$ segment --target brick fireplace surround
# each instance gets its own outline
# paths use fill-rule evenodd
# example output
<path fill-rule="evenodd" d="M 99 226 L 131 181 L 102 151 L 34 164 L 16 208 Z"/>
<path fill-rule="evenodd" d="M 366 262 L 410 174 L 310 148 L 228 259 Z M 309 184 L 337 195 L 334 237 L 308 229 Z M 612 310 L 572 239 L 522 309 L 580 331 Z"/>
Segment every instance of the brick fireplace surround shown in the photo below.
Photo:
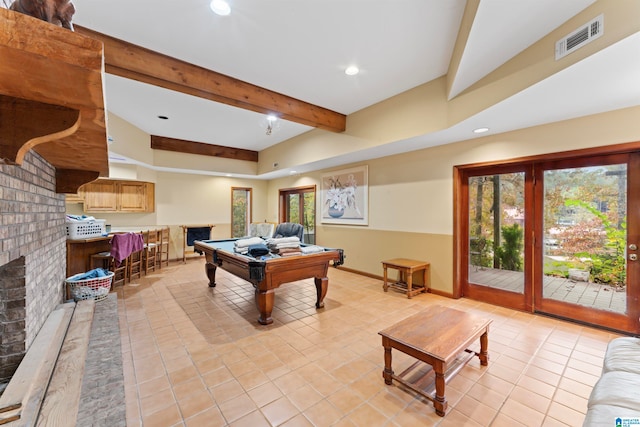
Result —
<path fill-rule="evenodd" d="M 49 314 L 64 298 L 64 289 L 66 254 L 65 206 L 64 195 L 55 193 L 55 168 L 31 150 L 21 166 L 4 164 L 0 159 L 0 386 L 10 379 Z"/>

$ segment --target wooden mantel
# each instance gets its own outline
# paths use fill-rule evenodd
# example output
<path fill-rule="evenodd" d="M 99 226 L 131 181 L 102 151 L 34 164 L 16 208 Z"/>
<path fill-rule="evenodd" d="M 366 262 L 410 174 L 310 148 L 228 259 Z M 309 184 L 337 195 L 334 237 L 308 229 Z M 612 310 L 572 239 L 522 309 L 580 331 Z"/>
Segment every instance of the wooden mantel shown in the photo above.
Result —
<path fill-rule="evenodd" d="M 40 20 L 0 7 L 0 159 L 7 163 L 20 165 L 29 149 L 33 149 L 55 167 L 58 193 L 75 193 L 79 186 L 109 173 L 103 85 L 103 47 L 101 42 Z"/>

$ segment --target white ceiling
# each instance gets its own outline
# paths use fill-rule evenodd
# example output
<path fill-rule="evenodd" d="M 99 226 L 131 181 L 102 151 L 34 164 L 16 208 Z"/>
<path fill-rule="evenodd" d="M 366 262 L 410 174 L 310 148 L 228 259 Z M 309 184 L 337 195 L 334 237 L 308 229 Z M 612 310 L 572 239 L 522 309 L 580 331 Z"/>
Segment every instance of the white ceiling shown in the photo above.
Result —
<path fill-rule="evenodd" d="M 73 0 L 76 8 L 74 23 L 94 30 L 274 91 L 345 114 L 349 114 L 446 74 L 448 70 L 466 0 L 229 0 L 233 12 L 227 17 L 216 16 L 209 8 L 209 0 Z M 298 171 L 307 171 L 470 138 L 469 128 L 488 125 L 496 133 L 640 104 L 640 36 L 636 34 L 447 130 L 310 165 L 301 165 Z M 307 126 L 281 120 L 272 135 L 265 135 L 266 119 L 263 115 L 121 78 L 107 75 L 105 85 L 108 110 L 150 134 L 258 151 L 310 130 Z M 596 0 L 481 0 L 454 82 L 453 97 L 593 3 Z M 362 72 L 356 76 L 346 76 L 343 69 L 352 64 L 358 65 Z M 273 173 L 256 177 L 266 179 L 276 177 Z M 526 104 L 526 115 L 516 113 Z M 168 116 L 170 120 L 159 120 L 158 115 Z"/>

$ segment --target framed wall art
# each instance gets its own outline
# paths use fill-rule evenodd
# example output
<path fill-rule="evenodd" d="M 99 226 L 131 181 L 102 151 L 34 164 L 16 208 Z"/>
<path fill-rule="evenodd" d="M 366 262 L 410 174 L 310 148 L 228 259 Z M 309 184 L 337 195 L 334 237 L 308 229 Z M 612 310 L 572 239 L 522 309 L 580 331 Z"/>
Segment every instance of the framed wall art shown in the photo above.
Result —
<path fill-rule="evenodd" d="M 324 223 L 358 225 L 368 225 L 368 168 L 366 165 L 347 169 L 334 171 L 322 175 L 321 190 L 322 209 L 321 212 L 321 222 Z"/>

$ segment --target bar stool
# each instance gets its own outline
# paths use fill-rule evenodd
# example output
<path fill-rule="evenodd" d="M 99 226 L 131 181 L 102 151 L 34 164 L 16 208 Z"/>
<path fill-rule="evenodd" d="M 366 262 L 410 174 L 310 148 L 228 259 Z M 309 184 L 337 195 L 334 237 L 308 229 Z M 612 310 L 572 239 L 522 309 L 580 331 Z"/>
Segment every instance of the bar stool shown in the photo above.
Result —
<path fill-rule="evenodd" d="M 126 259 L 127 277 L 127 281 L 130 282 L 135 278 L 140 278 L 142 271 L 142 259 L 144 247 L 143 236 L 139 233 L 128 232 L 126 233 L 117 233 L 112 236 L 111 243 L 111 251 L 116 259 Z"/>
<path fill-rule="evenodd" d="M 169 251 L 170 233 L 170 229 L 168 226 L 160 229 L 159 234 L 157 247 L 156 260 L 157 265 L 160 270 L 164 263 L 167 267 L 169 264 Z"/>
<path fill-rule="evenodd" d="M 143 266 L 143 256 L 144 248 L 143 250 L 132 252 L 127 259 L 128 261 L 128 281 L 130 282 L 135 278 L 140 279 L 143 271 L 144 271 Z"/>
<path fill-rule="evenodd" d="M 144 272 L 146 276 L 150 271 L 155 271 L 156 265 L 157 248 L 158 234 L 156 230 L 148 230 L 142 232 L 143 239 L 144 243 L 143 258 L 143 262 Z"/>
<path fill-rule="evenodd" d="M 114 276 L 112 280 L 112 288 L 120 285 L 124 285 L 127 279 L 128 263 L 126 258 L 120 266 L 116 267 L 114 258 L 111 256 L 110 252 L 101 252 L 96 254 L 91 255 L 91 264 L 92 268 L 102 268 L 114 272 Z"/>

